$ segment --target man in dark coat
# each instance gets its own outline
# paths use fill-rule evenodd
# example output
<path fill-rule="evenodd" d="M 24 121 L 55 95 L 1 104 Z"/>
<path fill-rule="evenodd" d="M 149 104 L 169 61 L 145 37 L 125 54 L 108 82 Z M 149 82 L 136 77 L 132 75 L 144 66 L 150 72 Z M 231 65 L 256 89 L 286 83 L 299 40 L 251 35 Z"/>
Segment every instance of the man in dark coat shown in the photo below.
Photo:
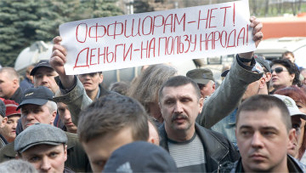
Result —
<path fill-rule="evenodd" d="M 164 120 L 164 124 L 159 128 L 161 137 L 160 145 L 166 149 L 174 159 L 177 165 L 179 172 L 211 172 L 217 169 L 219 165 L 227 161 L 233 162 L 239 158 L 239 154 L 229 140 L 220 134 L 202 127 L 195 122 L 196 118 L 202 109 L 203 103 L 203 99 L 201 96 L 200 91 L 196 83 L 192 79 L 182 76 L 176 76 L 171 78 L 162 85 L 159 92 L 159 103 Z"/>

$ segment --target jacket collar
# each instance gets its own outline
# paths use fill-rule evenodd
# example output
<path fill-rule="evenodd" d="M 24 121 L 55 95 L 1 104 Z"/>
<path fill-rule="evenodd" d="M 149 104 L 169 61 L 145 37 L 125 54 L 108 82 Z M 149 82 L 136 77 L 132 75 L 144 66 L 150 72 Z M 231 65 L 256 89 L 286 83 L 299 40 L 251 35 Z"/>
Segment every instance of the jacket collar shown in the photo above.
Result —
<path fill-rule="evenodd" d="M 301 163 L 291 156 L 289 155 L 287 155 L 287 165 L 289 172 L 305 172 L 306 170 L 306 166 Z M 236 162 L 235 166 L 234 171 L 230 171 L 233 172 L 244 172 L 244 170 L 242 164 L 241 158 Z"/>
<path fill-rule="evenodd" d="M 219 160 L 220 162 L 229 152 L 229 148 L 220 141 L 210 130 L 206 129 L 198 124 L 196 122 L 195 126 L 195 130 L 201 141 L 204 148 L 206 163 L 208 165 L 206 169 L 209 173 L 215 170 L 213 169 L 210 170 L 210 168 L 217 168 L 219 164 Z M 164 148 L 169 152 L 168 143 L 168 139 L 167 134 L 165 130 L 164 124 L 162 124 L 159 129 L 160 136 L 161 138 L 160 142 L 160 146 Z"/>

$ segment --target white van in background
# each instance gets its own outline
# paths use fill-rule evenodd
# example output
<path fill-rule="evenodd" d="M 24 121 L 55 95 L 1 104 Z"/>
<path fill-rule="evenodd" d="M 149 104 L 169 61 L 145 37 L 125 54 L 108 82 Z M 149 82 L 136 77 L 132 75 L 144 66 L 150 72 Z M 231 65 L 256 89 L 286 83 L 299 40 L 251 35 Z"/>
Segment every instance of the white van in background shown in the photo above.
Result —
<path fill-rule="evenodd" d="M 299 67 L 303 67 L 306 68 L 306 37 L 283 37 L 281 38 L 274 38 L 263 40 L 259 45 L 256 51 L 255 50 L 255 54 L 264 56 L 267 60 L 279 59 L 285 51 L 292 51 L 295 57 L 295 62 Z"/>

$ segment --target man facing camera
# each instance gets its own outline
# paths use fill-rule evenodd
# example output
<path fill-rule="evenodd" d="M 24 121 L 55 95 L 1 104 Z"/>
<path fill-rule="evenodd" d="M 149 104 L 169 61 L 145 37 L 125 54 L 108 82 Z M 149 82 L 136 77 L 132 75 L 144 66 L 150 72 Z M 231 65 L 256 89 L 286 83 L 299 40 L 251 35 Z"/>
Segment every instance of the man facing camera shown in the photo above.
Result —
<path fill-rule="evenodd" d="M 73 172 L 66 167 L 66 169 L 64 164 L 67 159 L 67 137 L 64 131 L 56 127 L 50 125 L 44 124 L 36 124 L 31 126 L 18 135 L 14 144 L 14 150 L 17 151 L 20 158 L 31 163 L 39 172 L 56 172 L 60 173 L 67 172 Z"/>
<path fill-rule="evenodd" d="M 256 95 L 243 102 L 239 107 L 237 112 L 236 127 L 236 132 L 237 144 L 241 154 L 241 158 L 236 163 L 229 166 L 225 169 L 223 169 L 219 172 L 244 172 L 305 172 L 302 166 L 292 157 L 287 154 L 287 150 L 294 138 L 294 129 L 292 129 L 290 115 L 286 105 L 283 101 L 276 97 L 267 95 Z"/>

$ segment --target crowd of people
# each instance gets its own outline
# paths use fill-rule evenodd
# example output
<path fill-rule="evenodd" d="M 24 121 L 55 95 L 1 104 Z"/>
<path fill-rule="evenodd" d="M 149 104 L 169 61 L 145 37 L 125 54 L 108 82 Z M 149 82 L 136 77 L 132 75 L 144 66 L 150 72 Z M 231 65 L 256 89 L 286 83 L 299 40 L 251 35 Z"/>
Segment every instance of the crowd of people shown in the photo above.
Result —
<path fill-rule="evenodd" d="M 236 55 L 230 68 L 222 73 L 223 81 L 218 85 L 211 70 L 207 68 L 190 69 L 185 75 L 179 75 L 176 69 L 167 64 L 152 65 L 145 68 L 130 84 L 122 82 L 112 84 L 109 89 L 102 87 L 103 79 L 103 72 L 88 73 L 77 75 L 66 75 L 64 67 L 67 51 L 61 44 L 62 38 L 58 36 L 53 39 L 54 45 L 51 57 L 27 68 L 25 78 L 22 82 L 17 72 L 12 67 L 1 67 L 0 72 L 0 171 L 15 172 L 207 172 L 306 172 L 306 127 L 306 70 L 294 64 L 294 55 L 290 52 L 284 52 L 283 58 L 270 62 L 252 52 L 240 53 Z M 262 24 L 254 17 L 250 17 L 250 26 L 253 30 L 253 39 L 257 47 L 263 37 Z"/>

